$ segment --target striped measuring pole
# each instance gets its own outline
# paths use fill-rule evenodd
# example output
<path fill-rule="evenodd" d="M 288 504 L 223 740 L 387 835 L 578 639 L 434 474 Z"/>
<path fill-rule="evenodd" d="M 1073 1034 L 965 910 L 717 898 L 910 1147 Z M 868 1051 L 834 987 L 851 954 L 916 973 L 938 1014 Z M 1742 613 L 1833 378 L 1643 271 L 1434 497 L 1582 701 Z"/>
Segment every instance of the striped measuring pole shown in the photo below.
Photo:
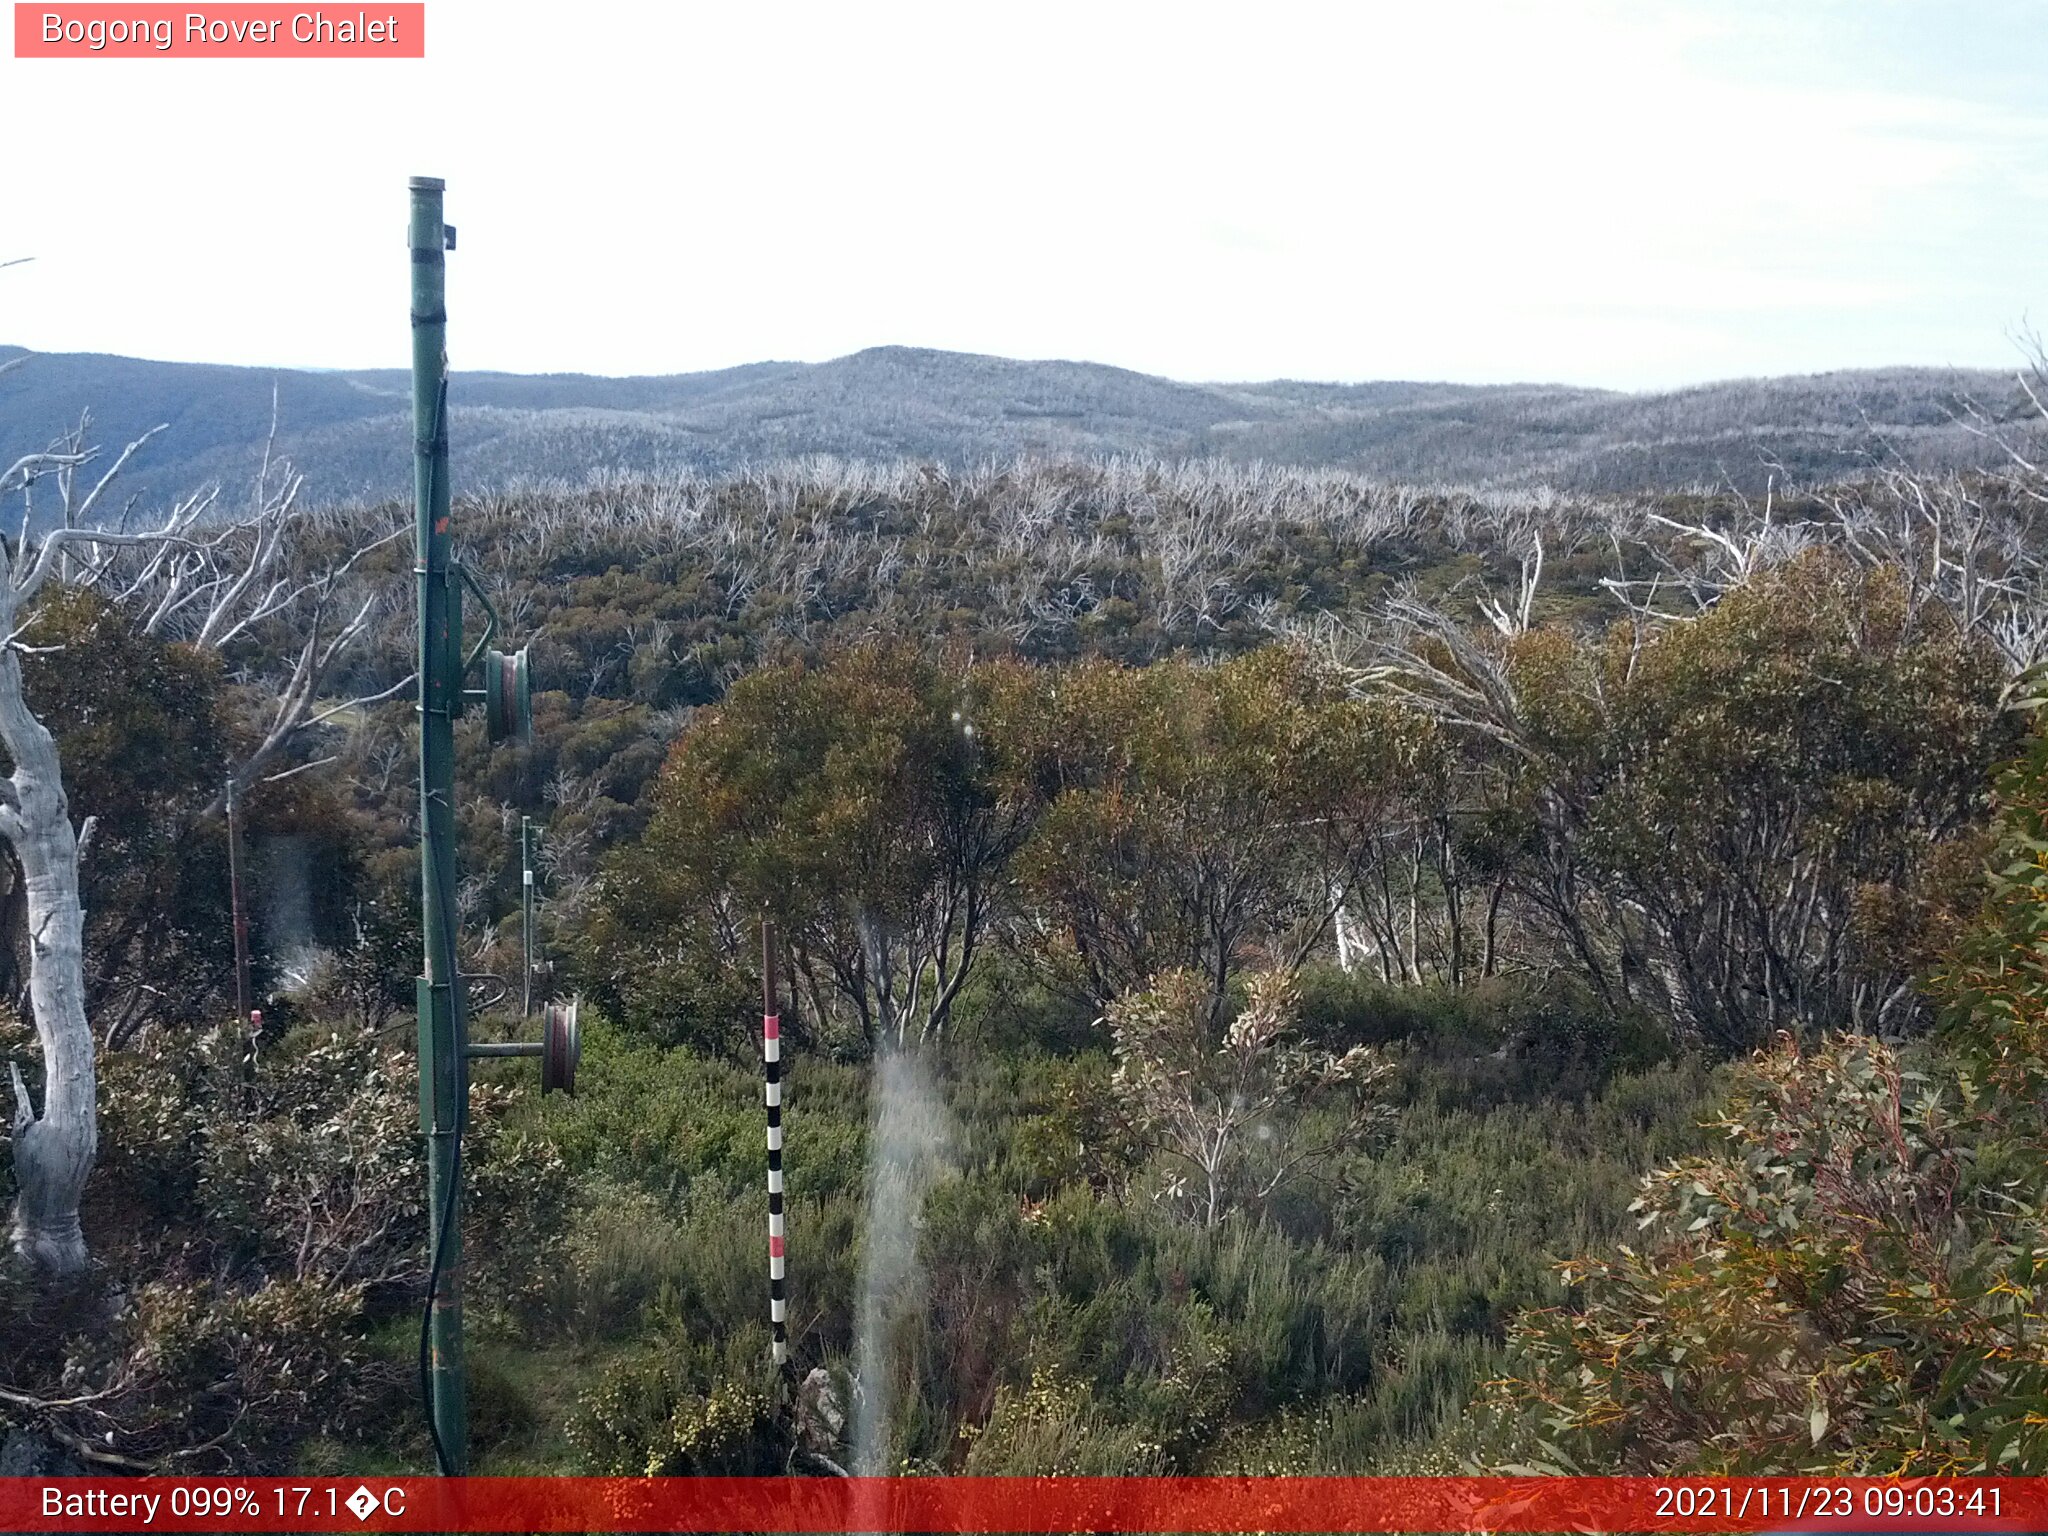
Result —
<path fill-rule="evenodd" d="M 787 1366 L 784 1199 L 782 1144 L 780 1019 L 776 985 L 776 934 L 774 924 L 764 920 L 762 929 L 763 981 L 763 1053 L 767 1131 L 769 1289 L 774 1363 L 779 1370 Z"/>

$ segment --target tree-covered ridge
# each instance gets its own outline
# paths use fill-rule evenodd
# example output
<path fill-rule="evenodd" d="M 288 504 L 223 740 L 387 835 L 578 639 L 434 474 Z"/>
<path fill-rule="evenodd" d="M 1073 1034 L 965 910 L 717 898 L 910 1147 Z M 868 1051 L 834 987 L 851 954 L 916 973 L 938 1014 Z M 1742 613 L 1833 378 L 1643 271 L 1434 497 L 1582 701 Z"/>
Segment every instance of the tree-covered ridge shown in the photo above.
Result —
<path fill-rule="evenodd" d="M 958 470 L 1022 457 L 1092 459 L 1118 455 L 1340 469 L 1387 480 L 1473 486 L 1555 486 L 1585 492 L 1636 494 L 1733 483 L 1746 490 L 1856 476 L 1885 461 L 1927 472 L 1998 466 L 1999 450 L 1967 429 L 1966 400 L 1999 421 L 2015 420 L 2027 405 L 2008 373 L 1901 367 L 1726 382 L 1641 394 L 1536 383 L 1494 386 L 1389 381 L 1347 385 L 1299 381 L 1183 383 L 1093 363 L 1024 360 L 881 346 L 819 364 L 765 362 L 705 373 L 633 378 L 455 372 L 451 382 L 455 483 L 504 489 L 551 479 L 580 480 L 593 463 L 648 477 L 681 468 L 721 478 L 763 464 L 818 455 L 864 463 L 928 462 Z M 167 363 L 97 355 L 31 355 L 0 345 L 0 364 L 27 359 L 0 382 L 0 462 L 39 449 L 90 411 L 114 442 L 167 422 L 172 435 L 129 481 L 146 498 L 168 499 L 210 479 L 238 480 L 279 417 L 279 447 L 305 470 L 322 502 L 403 494 L 411 477 L 403 370 L 309 371 Z"/>
<path fill-rule="evenodd" d="M 1924 481 L 1895 476 L 1844 489 L 1750 499 L 1723 492 L 1611 499 L 1544 490 L 1456 491 L 1380 482 L 1345 473 L 1128 459 L 1105 463 L 1026 461 L 952 472 L 924 464 L 875 469 L 816 460 L 733 476 L 607 477 L 576 488 L 539 486 L 463 499 L 457 510 L 470 555 L 507 617 L 539 632 L 535 660 L 545 684 L 581 696 L 633 697 L 654 707 L 708 701 L 753 662 L 877 633 L 956 638 L 979 649 L 1048 660 L 1096 653 L 1140 663 L 1183 649 L 1203 655 L 1261 645 L 1278 630 L 1353 625 L 1408 591 L 1476 618 L 1484 594 L 1513 606 L 1538 544 L 1535 616 L 1603 625 L 1620 613 L 1614 594 L 1654 595 L 1658 609 L 1688 612 L 1747 570 L 1817 541 L 1911 572 L 1915 603 L 1963 579 L 1973 590 L 1939 594 L 1974 629 L 2028 611 L 2033 513 L 2025 494 L 1997 477 Z M 360 545 L 403 523 L 401 509 L 383 505 L 324 512 L 308 546 L 324 553 Z M 404 675 L 407 645 L 403 604 L 358 664 L 364 679 Z M 394 578 L 404 559 L 392 552 L 382 566 Z"/>

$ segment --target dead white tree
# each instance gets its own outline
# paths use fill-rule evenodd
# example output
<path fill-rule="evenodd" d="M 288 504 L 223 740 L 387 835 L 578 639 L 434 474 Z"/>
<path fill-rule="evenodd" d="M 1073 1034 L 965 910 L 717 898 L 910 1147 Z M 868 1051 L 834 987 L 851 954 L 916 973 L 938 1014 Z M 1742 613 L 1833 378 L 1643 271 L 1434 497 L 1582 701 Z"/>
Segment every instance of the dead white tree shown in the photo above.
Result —
<path fill-rule="evenodd" d="M 26 510 L 11 546 L 0 540 L 0 740 L 12 769 L 0 782 L 0 835 L 20 866 L 25 899 L 29 1001 L 44 1069 L 40 1113 L 16 1062 L 9 1063 L 14 1098 L 13 1147 L 18 1193 L 11 1236 L 16 1253 L 47 1274 L 76 1274 L 88 1261 L 78 1211 L 97 1148 L 95 1037 L 86 1012 L 80 861 L 92 837 L 93 818 L 73 826 L 56 740 L 25 695 L 21 665 L 38 600 L 54 587 L 95 590 L 144 629 L 219 649 L 265 624 L 291 624 L 304 639 L 271 728 L 240 774 L 245 780 L 306 730 L 348 708 L 396 691 L 315 710 L 321 682 L 373 611 L 374 593 L 338 624 L 331 617 L 364 550 L 353 550 L 315 576 L 302 577 L 283 555 L 302 526 L 295 475 L 274 484 L 268 451 L 252 510 L 239 517 L 219 514 L 217 489 L 183 500 L 150 532 L 133 532 L 88 523 L 119 472 L 154 431 L 132 443 L 81 498 L 76 477 L 96 456 L 82 442 L 81 429 L 49 451 L 24 456 L 0 473 L 0 500 L 19 494 L 30 510 L 37 481 L 55 477 L 63 516 L 46 529 Z"/>
<path fill-rule="evenodd" d="M 1383 1096 L 1395 1069 L 1391 1061 L 1361 1045 L 1341 1054 L 1306 1047 L 1298 1038 L 1299 990 L 1290 971 L 1252 973 L 1245 1006 L 1218 1035 L 1206 976 L 1176 969 L 1156 978 L 1148 989 L 1119 998 L 1107 1012 L 1117 1064 L 1113 1081 L 1120 1106 L 1143 1142 L 1172 1166 L 1159 1194 L 1212 1229 L 1238 1210 L 1257 1207 L 1272 1198 L 1292 1175 L 1351 1146 L 1384 1114 Z M 1303 1122 L 1318 1101 L 1348 1097 L 1349 1114 L 1310 1134 Z"/>
<path fill-rule="evenodd" d="M 13 1135 L 18 1194 L 12 1239 L 17 1252 L 39 1267 L 55 1273 L 76 1273 L 87 1261 L 78 1215 L 80 1198 L 97 1150 L 94 1053 L 83 1005 L 83 915 L 78 896 L 78 852 L 91 827 L 73 828 L 65 796 L 55 740 L 23 699 L 19 626 L 23 610 L 48 581 L 64 543 L 53 534 L 39 555 L 20 543 L 11 554 L 0 546 L 0 693 L 0 737 L 14 770 L 0 785 L 0 832 L 22 866 L 30 941 L 30 990 L 44 1066 L 44 1107 L 38 1116 L 16 1063 L 9 1064 L 14 1097 Z M 73 455 L 28 455 L 0 475 L 0 492 L 81 460 Z"/>
<path fill-rule="evenodd" d="M 1541 530 L 1532 528 L 1527 535 L 1527 545 L 1520 557 L 1518 595 L 1512 607 L 1489 595 L 1481 596 L 1479 607 L 1484 615 L 1502 635 L 1510 638 L 1527 632 L 1531 625 L 1535 601 L 1541 584 L 1545 551 Z"/>

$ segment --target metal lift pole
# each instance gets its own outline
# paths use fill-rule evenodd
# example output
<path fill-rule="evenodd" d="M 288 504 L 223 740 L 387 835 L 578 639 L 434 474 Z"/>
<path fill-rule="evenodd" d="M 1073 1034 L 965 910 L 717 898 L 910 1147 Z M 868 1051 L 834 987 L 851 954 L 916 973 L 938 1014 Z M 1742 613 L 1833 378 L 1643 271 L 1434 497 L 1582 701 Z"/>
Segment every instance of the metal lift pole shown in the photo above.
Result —
<path fill-rule="evenodd" d="M 581 1048 L 577 1000 L 547 1005 L 541 1040 L 470 1043 L 465 1017 L 466 983 L 458 964 L 454 724 L 467 702 L 481 706 L 490 743 L 532 741 L 529 654 L 489 648 L 501 622 L 484 586 L 453 557 L 451 540 L 444 254 L 455 247 L 455 229 L 443 220 L 443 181 L 418 176 L 410 181 L 411 324 L 416 520 L 423 971 L 417 982 L 421 1120 L 428 1144 L 430 1269 L 421 1339 L 422 1392 L 439 1471 L 454 1477 L 468 1472 L 468 1439 L 462 1333 L 462 1134 L 466 1131 L 470 1058 L 539 1058 L 542 1093 L 573 1092 Z M 462 608 L 465 590 L 484 612 L 484 628 L 474 647 L 465 653 Z M 481 664 L 483 687 L 468 688 L 468 675 Z"/>
<path fill-rule="evenodd" d="M 451 554 L 445 332 L 445 249 L 453 242 L 443 220 L 443 181 L 418 176 L 410 181 L 411 325 L 418 599 L 421 826 L 424 964 L 418 987 L 421 1116 L 427 1138 L 432 1278 L 427 1334 L 430 1409 L 440 1471 L 463 1476 L 468 1464 L 465 1375 L 462 1342 L 461 1138 L 467 1107 L 466 1042 L 455 943 L 454 720 L 462 705 L 463 667 L 460 590 Z"/>

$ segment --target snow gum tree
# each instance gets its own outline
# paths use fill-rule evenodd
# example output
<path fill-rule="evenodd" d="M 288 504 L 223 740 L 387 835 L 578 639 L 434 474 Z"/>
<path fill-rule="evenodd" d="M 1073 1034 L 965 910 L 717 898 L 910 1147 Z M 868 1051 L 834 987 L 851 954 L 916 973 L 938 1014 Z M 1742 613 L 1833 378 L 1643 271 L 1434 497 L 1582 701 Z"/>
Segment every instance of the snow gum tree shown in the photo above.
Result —
<path fill-rule="evenodd" d="M 14 768 L 0 784 L 0 831 L 22 867 L 30 945 L 29 990 L 44 1066 L 44 1103 L 38 1115 L 17 1063 L 9 1062 L 14 1101 L 13 1132 L 18 1194 L 12 1238 L 15 1248 L 35 1266 L 56 1273 L 77 1272 L 86 1264 L 86 1248 L 77 1212 L 97 1146 L 93 1039 L 85 1017 L 83 991 L 82 908 L 78 897 L 80 833 L 71 822 L 55 740 L 24 700 L 18 642 L 0 647 L 0 739 Z M 0 550 L 0 629 L 12 636 L 19 627 L 21 611 L 49 577 L 48 558 L 21 570 Z"/>
<path fill-rule="evenodd" d="M 364 629 L 378 598 L 357 592 L 349 577 L 375 540 L 307 576 L 289 556 L 308 519 L 298 506 L 299 479 L 266 455 L 252 501 L 244 512 L 221 509 L 218 487 L 175 504 L 154 531 L 133 533 L 100 527 L 97 508 L 123 467 L 153 432 L 131 443 L 89 489 L 77 473 L 94 459 L 80 427 L 46 452 L 24 456 L 0 472 L 0 498 L 21 504 L 17 535 L 0 541 L 0 745 L 9 771 L 0 780 L 0 835 L 19 866 L 25 905 L 28 1001 L 43 1067 L 40 1108 L 17 1062 L 9 1061 L 17 1197 L 10 1236 L 15 1251 L 36 1270 L 53 1277 L 79 1273 L 89 1260 L 79 1207 L 98 1147 L 95 1037 L 87 1013 L 79 862 L 91 846 L 94 818 L 73 822 L 56 739 L 25 692 L 22 663 L 39 600 L 58 590 L 96 592 L 144 633 L 216 650 L 259 632 L 281 639 L 290 675 L 269 680 L 281 702 L 258 750 L 234 770 L 242 780 L 285 753 L 295 737 L 365 699 L 316 710 L 314 702 L 336 659 Z M 42 481 L 54 481 L 56 495 L 36 499 Z"/>

